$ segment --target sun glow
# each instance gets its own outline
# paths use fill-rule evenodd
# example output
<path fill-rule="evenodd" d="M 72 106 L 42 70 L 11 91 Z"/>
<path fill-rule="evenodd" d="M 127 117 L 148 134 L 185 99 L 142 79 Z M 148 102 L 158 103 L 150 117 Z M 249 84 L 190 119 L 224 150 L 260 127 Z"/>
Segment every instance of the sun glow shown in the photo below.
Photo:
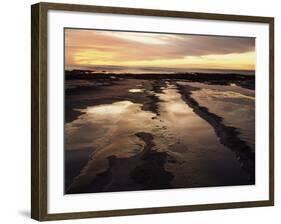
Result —
<path fill-rule="evenodd" d="M 84 51 L 77 52 L 74 57 L 74 63 L 76 64 L 88 66 L 98 66 L 102 65 L 115 66 L 125 66 L 132 67 L 137 66 L 142 67 L 146 66 L 167 68 L 171 67 L 184 68 L 201 68 L 224 69 L 237 69 L 254 70 L 256 65 L 252 63 L 255 59 L 255 52 L 249 52 L 237 54 L 217 55 L 195 56 L 187 56 L 183 58 L 177 59 L 166 59 L 144 60 L 125 60 L 119 61 L 117 57 L 118 53 L 111 52 L 107 53 L 104 53 L 100 51 L 86 50 L 82 50 Z"/>

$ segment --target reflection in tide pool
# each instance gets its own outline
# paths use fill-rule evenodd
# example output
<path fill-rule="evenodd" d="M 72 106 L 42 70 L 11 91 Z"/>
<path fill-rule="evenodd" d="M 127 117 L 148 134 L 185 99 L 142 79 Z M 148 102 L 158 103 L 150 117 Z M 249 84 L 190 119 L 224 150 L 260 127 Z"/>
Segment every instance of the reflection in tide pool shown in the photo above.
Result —
<path fill-rule="evenodd" d="M 92 147 L 95 151 L 95 156 L 105 153 L 106 154 L 111 153 L 107 150 L 112 150 L 112 154 L 120 156 L 128 156 L 140 148 L 138 144 L 131 144 L 138 140 L 134 137 L 134 133 L 139 130 L 146 131 L 151 131 L 152 127 L 150 122 L 153 115 L 152 113 L 140 110 L 141 104 L 136 104 L 129 101 L 121 101 L 115 103 L 95 106 L 80 110 L 83 114 L 76 120 L 70 123 L 66 124 L 66 149 L 71 150 L 78 150 L 84 147 Z M 143 124 L 141 126 L 137 125 L 139 121 Z"/>
<path fill-rule="evenodd" d="M 182 187 L 191 186 L 212 186 L 232 184 L 238 182 L 243 183 L 247 183 L 247 175 L 241 170 L 240 165 L 231 151 L 220 143 L 212 127 L 204 120 L 195 114 L 192 109 L 183 101 L 181 96 L 173 85 L 169 85 L 159 96 L 162 103 L 160 103 L 160 116 L 164 123 L 170 135 L 173 139 L 169 145 L 169 153 L 180 163 L 166 163 L 166 169 L 175 175 L 173 182 L 174 186 Z"/>
<path fill-rule="evenodd" d="M 181 84 L 185 84 L 196 87 L 200 87 L 201 88 L 192 92 L 192 97 L 202 106 L 206 107 L 210 112 L 215 114 L 223 118 L 223 122 L 225 125 L 234 127 L 239 130 L 239 137 L 247 143 L 251 147 L 254 152 L 255 148 L 255 91 L 243 88 L 236 85 L 226 86 L 216 85 L 198 84 L 200 83 L 181 82 Z"/>
<path fill-rule="evenodd" d="M 140 93 L 144 92 L 144 89 L 129 89 L 129 92 L 134 93 Z"/>
<path fill-rule="evenodd" d="M 247 174 L 241 169 L 239 162 L 233 152 L 220 143 L 212 126 L 193 112 L 193 108 L 191 108 L 184 102 L 175 85 L 167 83 L 162 88 L 161 93 L 156 93 L 152 91 L 147 91 L 144 93 L 142 89 L 128 89 L 129 92 L 136 93 L 149 94 L 159 98 L 157 105 L 160 114 L 142 110 L 142 104 L 134 103 L 128 100 L 113 103 L 93 106 L 78 110 L 83 113 L 75 121 L 65 124 L 65 142 L 66 154 L 75 151 L 93 149 L 90 158 L 68 188 L 74 187 L 78 189 L 83 186 L 91 184 L 95 178 L 109 168 L 109 157 L 114 156 L 117 158 L 130 158 L 138 154 L 144 150 L 145 142 L 135 135 L 141 132 L 150 133 L 153 137 L 153 145 L 152 150 L 168 153 L 169 157 L 164 166 L 166 171 L 172 174 L 173 178 L 171 185 L 174 187 L 196 187 L 247 184 L 248 180 Z M 122 173 L 122 179 L 123 183 L 132 181 L 129 175 Z M 118 186 L 118 190 L 122 190 L 122 186 Z M 197 100 L 201 97 L 195 96 Z"/>
<path fill-rule="evenodd" d="M 88 148 L 92 148 L 93 152 L 91 158 L 74 181 L 73 185 L 77 188 L 77 185 L 81 184 L 83 186 L 92 181 L 98 173 L 104 172 L 109 166 L 108 161 L 108 157 L 113 155 L 119 158 L 123 158 L 130 157 L 141 152 L 145 143 L 135 136 L 135 133 L 142 132 L 156 133 L 159 126 L 159 121 L 151 119 L 155 116 L 153 113 L 141 110 L 141 104 L 136 104 L 129 101 L 120 101 L 115 103 L 89 107 L 80 111 L 84 113 L 76 120 L 70 123 L 66 124 L 65 133 L 66 131 L 66 150 L 82 150 Z"/>

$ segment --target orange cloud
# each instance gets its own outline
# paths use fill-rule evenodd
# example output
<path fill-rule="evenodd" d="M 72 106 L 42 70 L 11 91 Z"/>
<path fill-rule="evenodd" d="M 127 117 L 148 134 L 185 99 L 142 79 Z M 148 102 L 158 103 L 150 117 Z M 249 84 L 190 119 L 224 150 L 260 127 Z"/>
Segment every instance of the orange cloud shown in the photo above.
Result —
<path fill-rule="evenodd" d="M 204 69 L 207 68 L 238 69 L 253 70 L 255 67 L 255 38 L 239 37 L 205 36 L 199 35 L 187 35 L 165 34 L 131 32 L 109 31 L 91 30 L 65 29 L 65 59 L 66 67 L 70 66 L 74 67 L 93 66 L 124 66 L 135 67 L 196 68 Z"/>

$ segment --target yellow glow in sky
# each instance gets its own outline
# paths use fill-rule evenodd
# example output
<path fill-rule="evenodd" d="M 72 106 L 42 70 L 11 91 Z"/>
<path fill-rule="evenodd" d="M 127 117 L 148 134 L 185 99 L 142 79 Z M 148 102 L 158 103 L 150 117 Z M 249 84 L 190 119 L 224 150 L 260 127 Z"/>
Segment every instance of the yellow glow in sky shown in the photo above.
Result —
<path fill-rule="evenodd" d="M 233 69 L 254 70 L 255 66 L 253 62 L 255 59 L 255 52 L 249 52 L 237 54 L 218 55 L 194 56 L 187 56 L 183 58 L 177 59 L 167 59 L 145 60 L 125 60 L 121 61 L 115 60 L 114 53 L 112 52 L 104 54 L 103 52 L 94 51 L 90 50 L 85 50 L 78 52 L 74 55 L 74 62 L 79 65 L 92 66 L 106 65 L 109 66 L 126 66 L 130 67 L 134 66 L 145 67 L 145 66 L 166 68 L 170 67 L 177 68 L 201 68 L 224 69 Z"/>

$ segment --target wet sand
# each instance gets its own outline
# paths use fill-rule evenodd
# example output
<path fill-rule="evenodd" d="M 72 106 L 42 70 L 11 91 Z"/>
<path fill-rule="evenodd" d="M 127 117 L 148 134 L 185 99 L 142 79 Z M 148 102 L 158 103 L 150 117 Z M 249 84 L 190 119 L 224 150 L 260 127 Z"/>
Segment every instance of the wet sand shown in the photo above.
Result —
<path fill-rule="evenodd" d="M 179 85 L 178 80 L 111 79 L 104 85 L 102 83 L 98 85 L 92 80 L 93 85 L 83 86 L 83 80 L 81 86 L 68 89 L 66 95 L 65 151 L 65 194 L 81 193 L 144 190 L 192 187 L 226 186 L 254 184 L 255 171 L 254 166 L 254 151 L 239 137 L 239 129 L 235 127 L 228 127 L 222 122 L 222 118 L 200 105 L 191 96 L 191 91 L 199 88 L 186 85 Z"/>

